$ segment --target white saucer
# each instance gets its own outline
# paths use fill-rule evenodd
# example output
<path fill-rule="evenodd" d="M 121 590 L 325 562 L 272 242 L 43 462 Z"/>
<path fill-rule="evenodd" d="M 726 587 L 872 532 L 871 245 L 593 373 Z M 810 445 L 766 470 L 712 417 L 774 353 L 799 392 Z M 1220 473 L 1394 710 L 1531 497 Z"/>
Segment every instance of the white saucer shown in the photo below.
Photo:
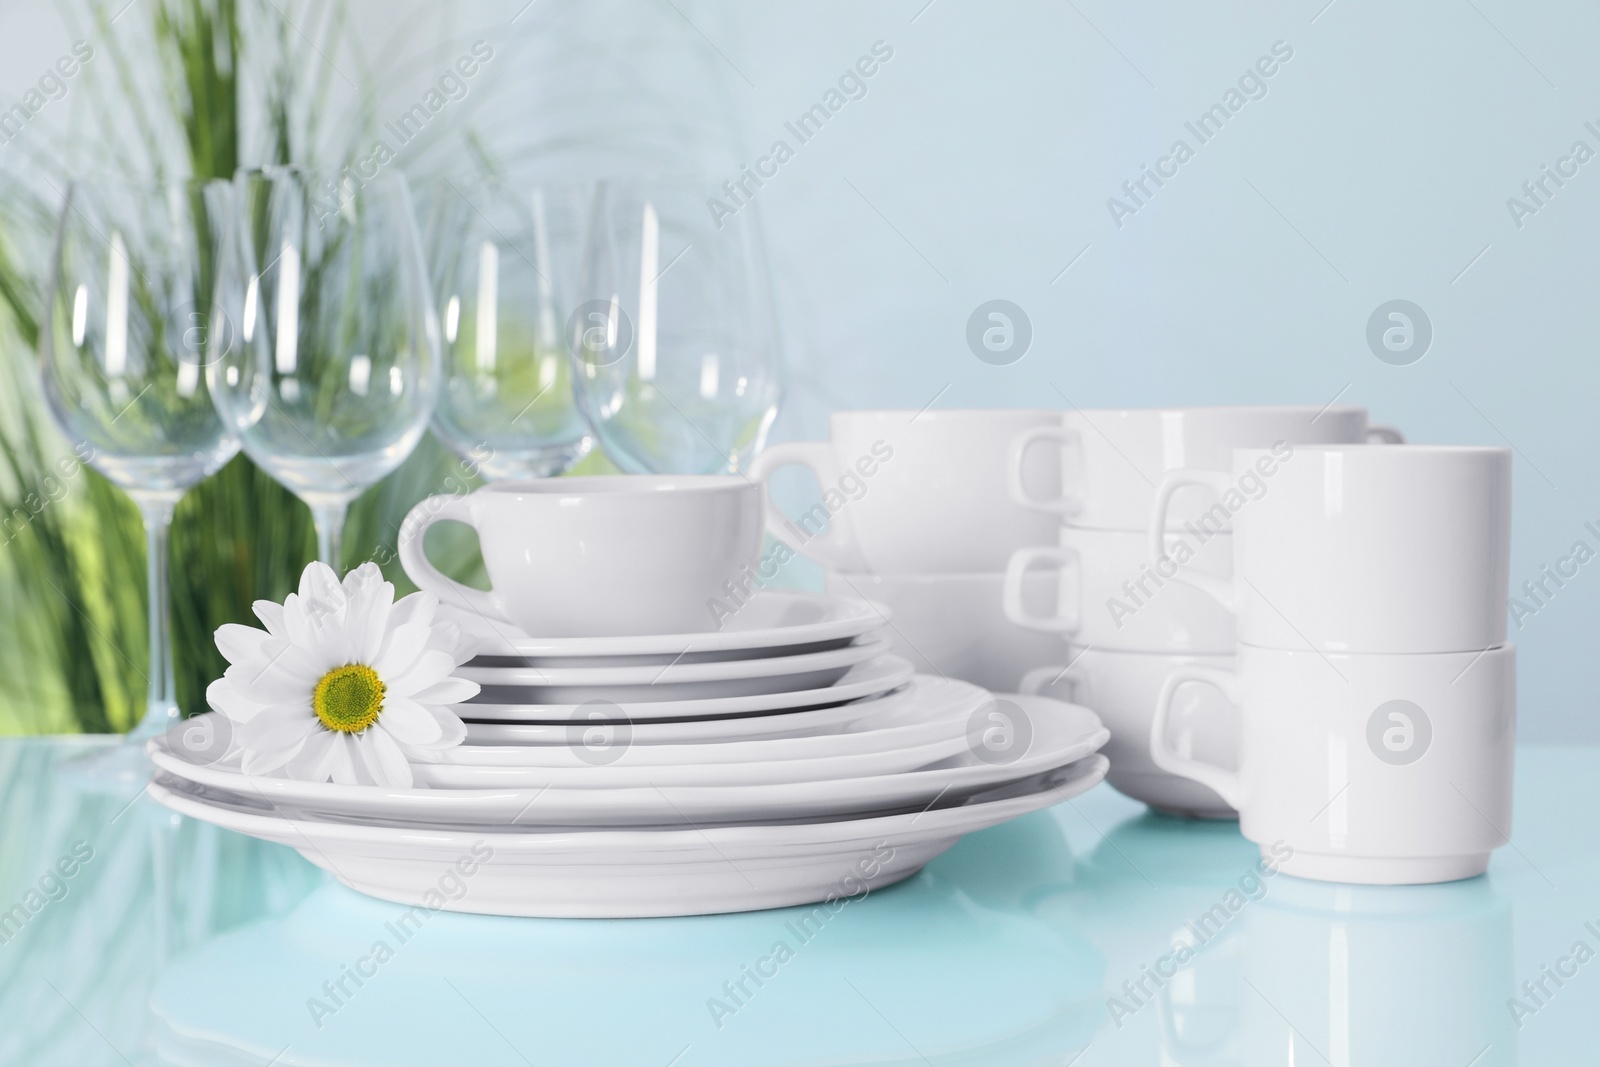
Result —
<path fill-rule="evenodd" d="M 1110 736 L 1088 709 L 1042 697 L 1005 694 L 1005 699 L 1022 708 L 1030 721 L 1031 739 L 1021 757 L 998 763 L 984 762 L 969 751 L 941 766 L 900 773 L 833 780 L 717 786 L 660 786 L 581 788 L 551 785 L 534 788 L 442 789 L 353 786 L 246 775 L 222 767 L 194 765 L 170 747 L 170 734 L 154 738 L 146 745 L 158 770 L 204 787 L 203 795 L 299 816 L 429 828 L 598 827 L 717 825 L 887 813 L 922 808 L 938 800 L 953 800 L 1081 759 L 1099 749 Z"/>
<path fill-rule="evenodd" d="M 456 675 L 484 686 L 490 698 L 518 697 L 532 704 L 567 703 L 577 704 L 592 700 L 645 702 L 761 695 L 826 687 L 842 679 L 850 668 L 886 654 L 890 643 L 885 639 L 866 638 L 855 644 L 822 652 L 701 663 L 583 667 L 502 667 L 464 666 L 457 669 Z"/>
<path fill-rule="evenodd" d="M 770 712 L 787 712 L 823 707 L 886 693 L 904 684 L 914 675 L 910 663 L 892 655 L 883 655 L 851 668 L 832 684 L 767 694 L 643 701 L 617 700 L 614 705 L 639 728 L 642 724 L 663 723 L 672 720 L 694 720 L 763 715 Z M 573 717 L 593 710 L 575 702 L 505 703 L 473 702 L 456 705 L 457 714 L 468 722 L 496 722 L 552 725 L 565 728 Z M 702 732 L 696 739 L 724 735 Z M 602 709 L 613 714 L 615 709 Z"/>
<path fill-rule="evenodd" d="M 293 848 L 355 890 L 410 906 L 425 902 L 450 910 L 503 915 L 562 917 L 633 917 L 703 914 L 780 907 L 862 894 L 906 879 L 964 835 L 1076 796 L 1104 778 L 1106 758 L 1094 756 L 956 803 L 879 818 L 680 830 L 553 833 L 422 830 L 303 819 L 293 821 L 235 801 L 202 799 L 182 787 L 150 783 L 152 797 L 182 814 Z M 454 869 L 466 890 L 459 894 L 439 893 L 441 873 Z"/>
<path fill-rule="evenodd" d="M 912 747 L 964 734 L 970 713 L 989 698 L 987 691 L 965 682 L 917 675 L 907 686 L 885 697 L 854 703 L 852 716 L 841 724 L 775 737 L 760 734 L 746 738 L 685 739 L 681 736 L 644 740 L 640 735 L 647 730 L 673 731 L 699 723 L 633 725 L 580 722 L 557 728 L 516 728 L 548 731 L 510 744 L 478 743 L 469 726 L 469 743 L 437 752 L 431 762 L 449 766 L 546 768 L 573 768 L 592 764 L 574 751 L 574 746 L 585 742 L 584 731 L 600 727 L 611 732 L 599 739 L 620 749 L 612 763 L 618 767 L 657 767 L 728 763 L 760 764 L 778 761 L 823 759 Z M 802 718 L 809 713 L 780 716 L 761 716 L 724 722 L 753 724 Z"/>
<path fill-rule="evenodd" d="M 473 650 L 480 656 L 564 659 L 568 658 L 666 656 L 666 662 L 683 655 L 690 661 L 702 654 L 781 648 L 852 639 L 887 624 L 891 614 L 883 607 L 858 598 L 796 591 L 762 590 L 734 612 L 719 630 L 695 633 L 610 637 L 542 638 L 529 636 L 509 622 L 489 618 L 441 602 L 437 615 L 458 623 L 466 636 L 473 639 Z"/>

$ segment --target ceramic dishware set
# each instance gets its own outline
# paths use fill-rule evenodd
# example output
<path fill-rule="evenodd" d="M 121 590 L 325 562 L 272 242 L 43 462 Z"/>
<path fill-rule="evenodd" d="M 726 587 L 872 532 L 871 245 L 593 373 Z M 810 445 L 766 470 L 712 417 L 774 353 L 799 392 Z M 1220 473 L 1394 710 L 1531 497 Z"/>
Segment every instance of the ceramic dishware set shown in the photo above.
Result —
<path fill-rule="evenodd" d="M 479 694 L 454 708 L 466 726 L 466 741 L 412 767 L 412 788 L 338 784 L 243 772 L 236 747 L 184 744 L 183 731 L 208 728 L 194 720 L 149 743 L 157 775 L 150 792 L 176 811 L 293 847 L 355 889 L 412 905 L 448 883 L 439 907 L 493 914 L 609 917 L 715 913 L 855 897 L 910 876 L 963 835 L 1074 796 L 1104 777 L 1106 732 L 1091 711 L 1045 697 L 993 694 L 969 682 L 920 673 L 888 650 L 889 610 L 852 596 L 740 589 L 739 577 L 758 562 L 763 526 L 761 485 L 730 477 L 621 476 L 498 483 L 465 496 L 425 499 L 409 515 L 400 540 L 402 565 L 462 635 L 457 676 L 479 684 Z M 463 586 L 433 568 L 422 549 L 425 530 L 448 519 L 477 529 L 491 588 Z"/>
<path fill-rule="evenodd" d="M 894 617 L 886 632 L 895 652 L 923 672 L 969 681 L 993 690 L 1013 690 L 1026 671 L 1055 660 L 1057 645 L 1050 637 L 1007 621 L 1000 607 L 1004 568 L 1013 551 L 1049 536 L 1055 517 L 1015 503 L 1007 490 L 1005 461 L 1016 435 L 1059 421 L 1050 410 L 850 410 L 832 415 L 829 441 L 775 444 L 755 458 L 750 476 L 766 483 L 778 469 L 795 464 L 811 469 L 822 489 L 822 502 L 792 520 L 769 503 L 768 533 L 825 566 L 827 590 L 837 595 L 864 598 L 890 607 Z M 1028 457 L 1023 481 L 1039 493 L 1061 480 L 1055 453 L 1040 448 Z M 1042 603 L 1049 584 L 1041 577 L 1030 581 L 1030 594 Z"/>
<path fill-rule="evenodd" d="M 1233 818 L 1235 809 L 1206 785 L 1163 771 L 1150 759 L 1148 741 L 1156 694 L 1169 671 L 1182 666 L 1230 667 L 1236 646 L 1234 621 L 1227 609 L 1193 586 L 1179 583 L 1147 553 L 1146 536 L 1158 483 L 1174 469 L 1229 471 L 1233 447 L 1400 440 L 1397 430 L 1369 425 L 1366 409 L 1352 406 L 1260 406 L 1089 410 L 1072 409 L 1015 437 L 1009 448 L 1008 483 L 1013 501 L 1056 520 L 1046 541 L 1014 551 L 1007 566 L 1004 596 L 1005 616 L 1016 625 L 1062 635 L 1065 640 L 1051 666 L 1032 671 L 1017 686 L 1025 692 L 1050 691 L 1093 705 L 1112 731 L 1110 780 L 1118 790 L 1160 809 L 1192 816 Z M 1186 482 L 1172 494 L 1163 524 L 1168 551 L 1186 573 L 1225 579 L 1233 572 L 1232 516 L 1210 483 Z M 1229 767 L 1237 749 L 1237 717 L 1219 694 L 1194 687 L 1179 693 L 1170 716 L 1173 744 L 1182 752 Z M 1047 496 L 1031 490 L 1023 476 L 1031 453 L 1047 448 L 1059 449 L 1061 480 Z M 1056 585 L 1051 613 L 1031 613 L 1021 598 L 1025 582 L 1037 574 Z"/>
<path fill-rule="evenodd" d="M 1184 486 L 1207 485 L 1224 496 L 1259 485 L 1233 508 L 1233 574 L 1231 579 L 1178 568 L 1175 580 L 1203 592 L 1235 618 L 1239 642 L 1235 666 L 1185 665 L 1172 668 L 1160 689 L 1148 738 L 1150 756 L 1159 767 L 1208 786 L 1239 811 L 1243 834 L 1266 850 L 1276 844 L 1292 851 L 1282 870 L 1324 880 L 1372 883 L 1436 882 L 1478 875 L 1509 832 L 1515 711 L 1515 650 L 1507 641 L 1511 476 L 1510 452 L 1504 448 L 1354 444 L 1234 449 L 1230 469 L 1169 471 L 1156 490 L 1148 537 L 1153 562 L 1167 553 L 1161 534 L 1171 500 Z M 1227 763 L 1178 748 L 1169 729 L 1176 693 L 1197 683 L 1218 688 L 1239 710 L 1237 758 Z"/>

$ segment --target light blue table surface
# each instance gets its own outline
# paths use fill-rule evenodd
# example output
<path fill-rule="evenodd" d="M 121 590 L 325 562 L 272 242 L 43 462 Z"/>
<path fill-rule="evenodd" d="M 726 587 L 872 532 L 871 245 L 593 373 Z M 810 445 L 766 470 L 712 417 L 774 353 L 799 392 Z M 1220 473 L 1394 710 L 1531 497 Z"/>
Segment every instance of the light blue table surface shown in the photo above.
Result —
<path fill-rule="evenodd" d="M 1600 849 L 1600 763 L 1593 748 L 1520 750 L 1514 834 L 1483 878 L 1431 888 L 1361 888 L 1249 875 L 1257 853 L 1232 824 L 1191 823 L 1154 815 L 1104 786 L 1072 801 L 967 838 L 912 880 L 851 903 L 803 941 L 789 925 L 805 908 L 700 918 L 602 921 L 504 919 L 439 912 L 403 943 L 388 925 L 404 908 L 349 891 L 292 851 L 176 816 L 148 800 L 83 792 L 57 766 L 91 742 L 40 738 L 1 742 L 0 942 L 0 1065 L 42 1064 L 625 1065 L 640 1067 L 873 1064 L 1438 1064 L 1447 1067 L 1594 1062 L 1600 983 Z M 743 975 L 782 940 L 793 955 L 759 986 Z M 1181 968 L 1171 958 L 1178 942 L 1197 947 Z"/>

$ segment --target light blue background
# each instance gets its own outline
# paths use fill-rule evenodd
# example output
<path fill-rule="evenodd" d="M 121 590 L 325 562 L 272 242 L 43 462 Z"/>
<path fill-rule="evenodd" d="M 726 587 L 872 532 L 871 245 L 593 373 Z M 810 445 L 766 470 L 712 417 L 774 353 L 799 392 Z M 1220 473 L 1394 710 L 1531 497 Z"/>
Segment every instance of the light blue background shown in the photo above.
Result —
<path fill-rule="evenodd" d="M 1119 3 L 1103 0 L 982 4 L 967 0 L 734 4 L 655 0 L 541 0 L 503 2 L 448 5 L 357 4 L 355 21 L 369 65 L 391 60 L 385 99 L 407 104 L 468 41 L 485 36 L 501 50 L 462 116 L 530 168 L 569 174 L 572 145 L 603 140 L 599 110 L 633 109 L 615 142 L 644 145 L 706 175 L 708 193 L 765 149 L 879 39 L 895 56 L 759 193 L 783 309 L 790 390 L 773 438 L 823 437 L 830 409 L 868 407 L 1081 405 L 1357 402 L 1418 441 L 1509 444 L 1516 450 L 1512 590 L 1567 552 L 1600 510 L 1594 461 L 1596 226 L 1600 202 L 1600 160 L 1592 161 L 1519 230 L 1505 202 L 1581 138 L 1600 151 L 1584 120 L 1600 118 L 1592 44 L 1600 35 L 1600 10 L 1564 0 L 1524 6 L 1501 0 Z M 1523 738 L 1600 740 L 1594 713 L 1600 563 L 1591 564 L 1518 629 Z M 1254 62 L 1281 39 L 1295 54 L 1226 128 L 1119 230 L 1105 202 L 1160 154 Z M 66 36 L 42 4 L 0 14 L 0 94 L 11 99 Z M 996 297 L 1016 301 L 1030 316 L 1035 336 L 1027 357 L 1006 368 L 982 364 L 965 346 L 966 320 L 978 304 Z M 1430 315 L 1436 336 L 1422 361 L 1401 368 L 1378 361 L 1363 339 L 1369 314 L 1391 298 L 1412 299 Z"/>

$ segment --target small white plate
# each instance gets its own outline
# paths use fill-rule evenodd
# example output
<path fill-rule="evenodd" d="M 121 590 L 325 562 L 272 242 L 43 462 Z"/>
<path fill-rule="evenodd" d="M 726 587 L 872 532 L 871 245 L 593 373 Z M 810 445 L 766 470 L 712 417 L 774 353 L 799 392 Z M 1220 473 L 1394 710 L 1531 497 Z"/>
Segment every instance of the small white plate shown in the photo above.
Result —
<path fill-rule="evenodd" d="M 719 630 L 695 633 L 610 637 L 540 638 L 529 636 L 509 622 L 489 618 L 444 603 L 438 607 L 439 617 L 455 621 L 472 640 L 475 653 L 482 656 L 566 659 L 572 658 L 662 656 L 670 663 L 674 657 L 780 648 L 852 639 L 887 624 L 891 614 L 884 607 L 858 598 L 799 591 L 763 590 L 739 607 Z"/>
<path fill-rule="evenodd" d="M 1108 761 L 1098 755 L 956 802 L 891 816 L 789 824 L 667 830 L 546 833 L 426 830 L 282 817 L 260 801 L 203 798 L 187 784 L 152 782 L 147 788 L 155 799 L 179 813 L 293 848 L 355 890 L 410 906 L 429 900 L 445 909 L 486 914 L 555 917 L 632 917 L 707 914 L 788 906 L 860 894 L 902 881 L 967 834 L 1077 796 L 1103 779 Z M 462 870 L 465 893 L 446 897 L 438 891 L 442 871 Z"/>
<path fill-rule="evenodd" d="M 859 643 L 824 652 L 705 663 L 581 668 L 495 667 L 460 666 L 456 675 L 483 685 L 490 702 L 516 696 L 529 703 L 582 703 L 595 700 L 644 702 L 748 696 L 821 688 L 841 680 L 850 668 L 886 654 L 891 642 L 881 638 L 865 638 Z"/>
<path fill-rule="evenodd" d="M 596 789 L 556 786 L 500 789 L 437 789 L 339 785 L 242 774 L 237 771 L 191 763 L 170 745 L 171 733 L 150 740 L 147 750 L 159 770 L 216 791 L 223 797 L 248 798 L 305 816 L 429 828 L 462 827 L 498 828 L 668 826 L 730 824 L 887 813 L 922 808 L 940 799 L 953 800 L 1075 761 L 1099 749 L 1110 736 L 1090 710 L 1044 697 L 1004 694 L 1026 716 L 1027 746 L 1019 757 L 987 763 L 972 750 L 942 766 L 901 773 L 823 781 L 717 786 L 651 786 Z"/>
<path fill-rule="evenodd" d="M 719 721 L 717 725 L 731 728 L 747 723 L 752 726 L 801 721 L 801 726 L 776 737 L 763 732 L 711 738 L 686 737 L 680 732 L 699 723 L 636 724 L 574 723 L 559 727 L 501 727 L 469 724 L 468 743 L 438 752 L 432 762 L 443 765 L 521 767 L 578 767 L 593 763 L 574 752 L 574 746 L 598 741 L 584 733 L 598 727 L 609 732 L 597 740 L 622 749 L 613 761 L 617 766 L 652 767 L 718 763 L 762 763 L 781 760 L 809 760 L 911 747 L 963 733 L 969 713 L 989 698 L 988 692 L 969 683 L 921 675 L 893 694 L 849 705 L 850 715 L 809 728 L 804 721 L 809 714 L 823 715 L 846 709 L 822 709 L 818 712 Z M 511 743 L 485 743 L 476 730 L 509 729 L 526 732 Z"/>
<path fill-rule="evenodd" d="M 616 707 L 602 709 L 614 715 L 618 709 L 636 726 L 679 720 L 705 720 L 819 708 L 886 693 L 904 684 L 914 674 L 910 663 L 892 655 L 884 655 L 850 669 L 831 685 L 767 694 L 707 698 L 640 701 L 614 701 Z M 455 706 L 458 714 L 466 721 L 552 725 L 565 728 L 574 717 L 590 712 L 592 708 L 578 703 L 500 703 L 476 701 Z M 708 732 L 700 735 L 701 739 L 717 736 Z"/>

